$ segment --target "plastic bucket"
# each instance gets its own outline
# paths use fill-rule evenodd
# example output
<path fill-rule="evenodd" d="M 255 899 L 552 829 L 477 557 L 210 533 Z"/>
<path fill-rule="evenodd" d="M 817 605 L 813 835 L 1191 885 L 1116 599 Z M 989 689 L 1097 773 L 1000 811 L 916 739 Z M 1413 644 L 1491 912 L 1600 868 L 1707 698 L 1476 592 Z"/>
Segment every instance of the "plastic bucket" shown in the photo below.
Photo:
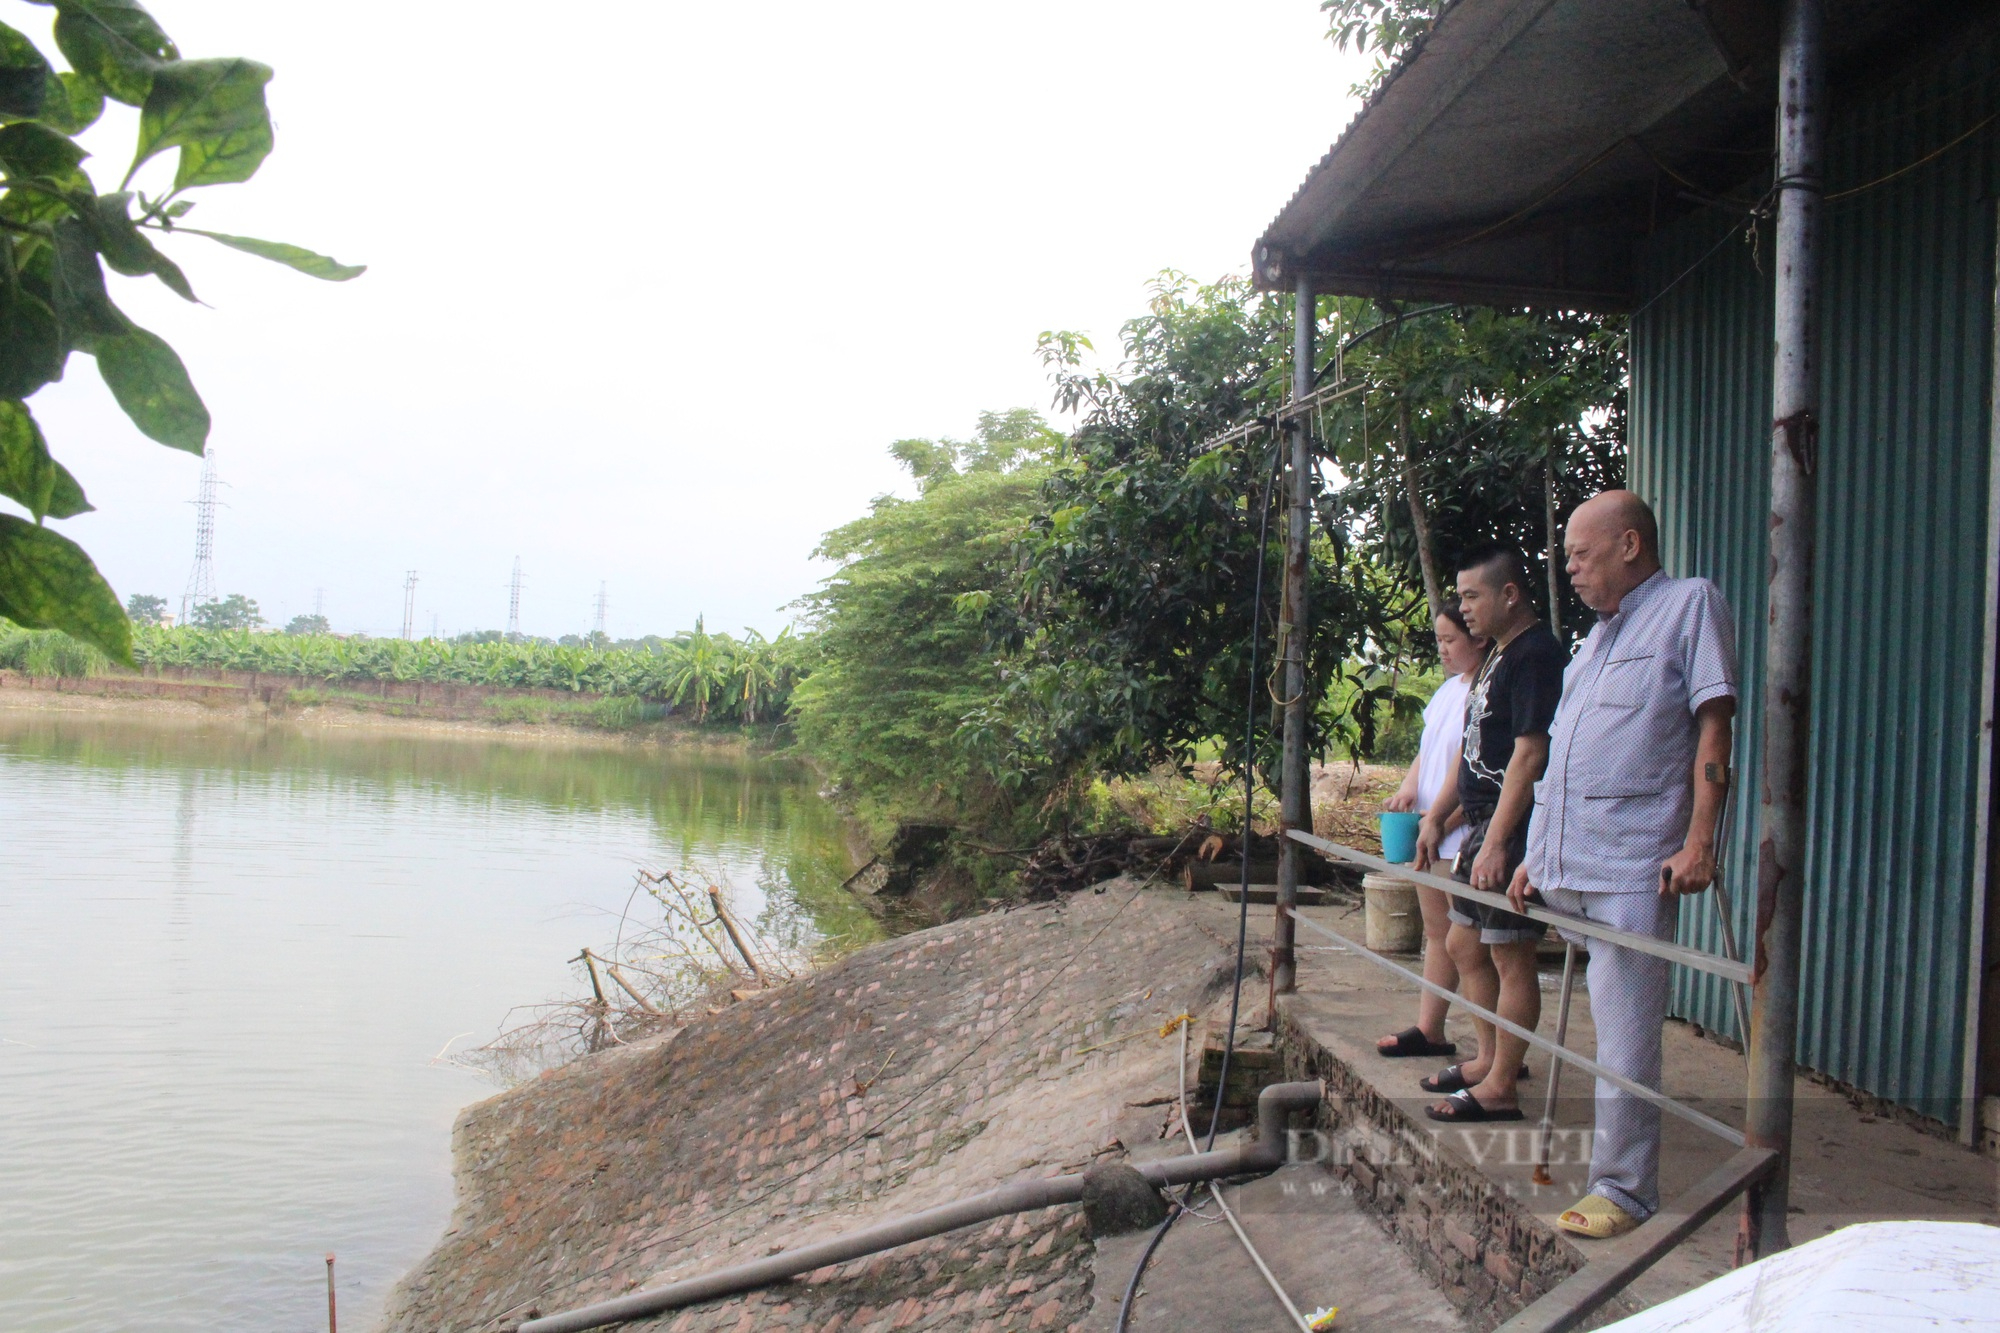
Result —
<path fill-rule="evenodd" d="M 1378 815 L 1383 852 L 1383 859 L 1392 863 L 1408 863 L 1414 859 L 1421 814 L 1414 812 L 1382 812 Z"/>
<path fill-rule="evenodd" d="M 1382 874 L 1370 874 L 1363 877 L 1365 908 L 1365 945 L 1377 953 L 1408 954 L 1420 952 L 1423 944 L 1423 923 L 1415 885 L 1408 881 Z"/>

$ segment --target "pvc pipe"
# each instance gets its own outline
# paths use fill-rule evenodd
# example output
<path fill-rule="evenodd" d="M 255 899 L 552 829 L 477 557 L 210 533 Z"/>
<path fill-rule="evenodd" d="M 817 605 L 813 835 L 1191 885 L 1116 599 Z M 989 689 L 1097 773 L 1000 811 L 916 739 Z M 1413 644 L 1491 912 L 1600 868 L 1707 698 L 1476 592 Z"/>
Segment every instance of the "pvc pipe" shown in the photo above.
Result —
<path fill-rule="evenodd" d="M 995 1218 L 1082 1200 L 1085 1176 L 1074 1174 L 1016 1183 L 924 1211 L 890 1219 L 838 1237 L 710 1273 L 519 1324 L 516 1333 L 571 1333 L 649 1316 L 681 1306 L 743 1292 Z M 1283 1164 L 1286 1150 L 1286 1118 L 1293 1112 L 1315 1108 L 1324 1097 L 1323 1083 L 1312 1081 L 1265 1087 L 1258 1100 L 1258 1139 L 1253 1143 L 1135 1166 L 1139 1173 L 1157 1187 L 1237 1175 L 1264 1174 Z"/>

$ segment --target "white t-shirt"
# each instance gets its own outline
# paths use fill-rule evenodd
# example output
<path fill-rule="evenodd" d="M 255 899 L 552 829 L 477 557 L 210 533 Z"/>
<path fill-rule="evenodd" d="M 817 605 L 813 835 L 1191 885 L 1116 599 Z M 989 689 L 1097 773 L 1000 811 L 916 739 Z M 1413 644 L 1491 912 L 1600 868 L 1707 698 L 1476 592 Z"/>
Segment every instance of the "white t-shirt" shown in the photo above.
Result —
<path fill-rule="evenodd" d="M 1429 810 L 1447 783 L 1456 781 L 1456 766 L 1452 763 L 1465 729 L 1465 712 L 1470 686 L 1463 676 L 1454 675 L 1446 679 L 1423 710 L 1424 725 L 1418 758 L 1417 809 L 1419 813 Z M 1447 861 L 1455 855 L 1467 831 L 1462 825 L 1446 834 L 1440 846 L 1440 856 Z"/>

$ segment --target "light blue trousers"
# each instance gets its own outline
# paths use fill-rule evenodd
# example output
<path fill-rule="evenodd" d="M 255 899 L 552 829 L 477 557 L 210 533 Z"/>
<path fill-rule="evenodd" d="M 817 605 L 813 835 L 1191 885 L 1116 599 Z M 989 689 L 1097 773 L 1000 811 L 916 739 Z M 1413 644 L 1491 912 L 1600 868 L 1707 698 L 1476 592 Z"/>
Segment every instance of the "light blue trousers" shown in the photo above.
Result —
<path fill-rule="evenodd" d="M 1663 1028 L 1669 997 L 1671 965 L 1666 959 L 1563 932 L 1570 942 L 1590 946 L 1587 982 L 1596 1037 L 1596 1061 L 1630 1081 L 1658 1090 L 1661 1081 Z M 1589 1192 L 1610 1199 L 1636 1218 L 1647 1219 L 1659 1208 L 1658 1170 L 1661 1112 L 1653 1105 L 1600 1078 L 1595 1084 L 1595 1123 Z M 1584 893 L 1560 889 L 1541 890 L 1549 908 L 1629 932 L 1671 940 L 1675 934 L 1680 900 L 1652 892 Z"/>

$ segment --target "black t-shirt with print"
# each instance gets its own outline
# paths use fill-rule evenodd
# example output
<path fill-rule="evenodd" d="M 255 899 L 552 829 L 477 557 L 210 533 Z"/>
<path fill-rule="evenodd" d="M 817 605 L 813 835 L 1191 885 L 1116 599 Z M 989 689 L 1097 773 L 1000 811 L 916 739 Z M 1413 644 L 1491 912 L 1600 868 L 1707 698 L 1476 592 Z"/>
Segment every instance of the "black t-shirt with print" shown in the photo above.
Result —
<path fill-rule="evenodd" d="M 1539 621 L 1519 634 L 1483 664 L 1467 700 L 1462 755 L 1457 777 L 1458 798 L 1469 824 L 1488 818 L 1496 807 L 1517 736 L 1547 736 L 1562 694 L 1563 673 L 1569 659 L 1550 630 Z"/>

